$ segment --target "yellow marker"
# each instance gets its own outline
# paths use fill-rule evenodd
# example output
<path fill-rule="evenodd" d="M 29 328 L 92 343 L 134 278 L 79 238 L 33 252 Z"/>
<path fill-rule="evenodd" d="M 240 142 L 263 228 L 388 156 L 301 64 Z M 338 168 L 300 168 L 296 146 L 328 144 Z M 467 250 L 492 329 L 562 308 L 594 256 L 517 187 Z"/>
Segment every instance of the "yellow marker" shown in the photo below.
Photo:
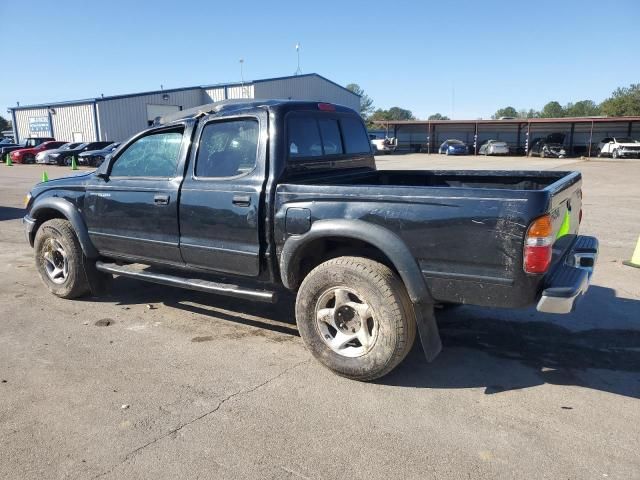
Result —
<path fill-rule="evenodd" d="M 634 252 L 630 261 L 623 261 L 623 264 L 629 266 L 633 267 L 640 268 L 640 238 L 639 236 Z"/>
<path fill-rule="evenodd" d="M 570 215 L 568 209 L 566 212 L 565 210 L 565 215 L 561 226 L 560 229 L 557 234 L 556 239 L 558 239 L 570 233 Z"/>

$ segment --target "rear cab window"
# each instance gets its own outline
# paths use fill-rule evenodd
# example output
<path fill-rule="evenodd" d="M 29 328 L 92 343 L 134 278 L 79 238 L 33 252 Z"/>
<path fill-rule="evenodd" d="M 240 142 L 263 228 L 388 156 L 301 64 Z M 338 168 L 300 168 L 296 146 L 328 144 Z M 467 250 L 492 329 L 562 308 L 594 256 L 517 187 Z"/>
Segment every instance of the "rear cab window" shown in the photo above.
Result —
<path fill-rule="evenodd" d="M 286 123 L 287 131 L 287 148 L 289 159 L 293 161 L 304 159 L 319 159 L 323 157 L 339 157 L 347 155 L 370 154 L 371 150 L 369 138 L 361 119 L 348 114 L 316 112 L 291 112 L 287 117 Z"/>

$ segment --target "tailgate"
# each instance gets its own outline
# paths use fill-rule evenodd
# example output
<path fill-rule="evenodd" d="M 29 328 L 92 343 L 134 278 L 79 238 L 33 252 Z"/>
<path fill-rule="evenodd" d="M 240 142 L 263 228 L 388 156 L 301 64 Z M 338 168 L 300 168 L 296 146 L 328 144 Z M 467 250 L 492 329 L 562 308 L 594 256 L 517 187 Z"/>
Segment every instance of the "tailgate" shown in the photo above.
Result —
<path fill-rule="evenodd" d="M 578 233 L 581 219 L 582 197 L 581 183 L 582 184 L 581 176 L 579 172 L 571 172 L 546 188 L 551 195 L 550 199 L 548 212 L 551 216 L 552 222 L 554 241 L 553 248 L 553 258 L 552 263 L 556 263 L 566 252 L 571 247 Z"/>

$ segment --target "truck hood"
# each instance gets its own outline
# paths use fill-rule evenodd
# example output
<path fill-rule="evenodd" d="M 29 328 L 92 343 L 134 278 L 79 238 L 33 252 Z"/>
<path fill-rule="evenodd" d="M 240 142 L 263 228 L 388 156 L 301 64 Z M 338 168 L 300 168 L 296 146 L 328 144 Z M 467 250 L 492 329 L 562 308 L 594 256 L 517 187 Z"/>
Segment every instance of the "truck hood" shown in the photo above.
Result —
<path fill-rule="evenodd" d="M 88 180 L 94 175 L 93 171 L 84 173 L 78 174 L 38 183 L 32 188 L 31 193 L 34 198 L 44 191 L 52 189 L 63 188 L 68 188 L 73 189 L 84 188 Z"/>
<path fill-rule="evenodd" d="M 617 143 L 616 145 L 620 147 L 631 147 L 640 148 L 640 143 L 636 142 L 628 142 L 624 143 Z"/>

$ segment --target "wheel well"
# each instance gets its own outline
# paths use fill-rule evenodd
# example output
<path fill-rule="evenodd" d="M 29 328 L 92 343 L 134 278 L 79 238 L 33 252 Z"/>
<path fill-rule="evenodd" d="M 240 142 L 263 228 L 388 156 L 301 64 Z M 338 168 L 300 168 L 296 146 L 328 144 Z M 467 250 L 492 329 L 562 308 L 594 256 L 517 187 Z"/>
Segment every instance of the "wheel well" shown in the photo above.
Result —
<path fill-rule="evenodd" d="M 350 238 L 338 237 L 325 237 L 309 242 L 297 256 L 299 260 L 291 267 L 296 270 L 291 272 L 294 280 L 292 287 L 297 288 L 310 271 L 320 264 L 333 258 L 344 256 L 355 256 L 367 258 L 380 262 L 388 267 L 397 274 L 397 270 L 392 262 L 380 249 L 365 241 Z"/>
<path fill-rule="evenodd" d="M 41 225 L 47 221 L 55 218 L 68 219 L 63 213 L 58 210 L 51 208 L 46 208 L 39 210 L 35 219 L 36 223 L 34 228 L 31 233 L 34 239 L 37 232 Z"/>

